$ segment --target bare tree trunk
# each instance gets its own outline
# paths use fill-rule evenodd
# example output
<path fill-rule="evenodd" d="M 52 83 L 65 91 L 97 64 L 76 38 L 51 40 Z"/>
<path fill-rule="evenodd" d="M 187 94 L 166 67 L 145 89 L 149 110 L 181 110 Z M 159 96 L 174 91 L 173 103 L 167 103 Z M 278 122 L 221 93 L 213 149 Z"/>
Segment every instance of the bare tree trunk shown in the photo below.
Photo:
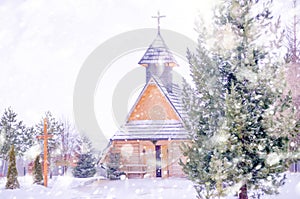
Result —
<path fill-rule="evenodd" d="M 240 188 L 239 199 L 248 199 L 247 192 L 247 185 L 245 184 Z"/>

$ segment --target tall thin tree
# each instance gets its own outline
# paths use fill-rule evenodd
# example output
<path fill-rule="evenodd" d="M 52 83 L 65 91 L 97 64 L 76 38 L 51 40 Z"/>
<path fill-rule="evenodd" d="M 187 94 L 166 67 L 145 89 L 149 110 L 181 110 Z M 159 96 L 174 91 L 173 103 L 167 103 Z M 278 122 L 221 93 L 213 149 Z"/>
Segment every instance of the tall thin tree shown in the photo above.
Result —
<path fill-rule="evenodd" d="M 37 155 L 34 161 L 34 163 L 32 175 L 33 179 L 33 183 L 36 184 L 42 185 L 43 183 L 43 178 L 42 165 L 40 161 L 40 155 Z"/>
<path fill-rule="evenodd" d="M 16 160 L 14 146 L 11 146 L 11 148 L 9 154 L 9 163 L 7 177 L 7 181 L 5 187 L 7 189 L 13 189 L 20 188 L 20 186 L 17 178 L 18 176 L 18 174 L 16 166 Z"/>

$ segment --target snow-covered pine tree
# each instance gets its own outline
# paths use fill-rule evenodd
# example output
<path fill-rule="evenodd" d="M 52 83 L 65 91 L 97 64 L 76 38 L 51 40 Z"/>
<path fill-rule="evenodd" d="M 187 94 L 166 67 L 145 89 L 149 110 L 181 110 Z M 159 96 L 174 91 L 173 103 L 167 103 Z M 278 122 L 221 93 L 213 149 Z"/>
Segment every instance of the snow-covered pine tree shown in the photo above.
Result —
<path fill-rule="evenodd" d="M 298 133 L 298 123 L 295 119 L 295 110 L 291 103 L 290 94 L 286 92 L 283 74 L 283 60 L 279 54 L 280 43 L 283 34 L 278 33 L 279 23 L 272 24 L 269 7 L 271 2 L 263 3 L 258 1 L 226 0 L 215 10 L 215 22 L 213 35 L 217 38 L 212 48 L 208 47 L 203 29 L 199 36 L 197 54 L 188 56 L 195 89 L 185 86 L 183 102 L 188 113 L 187 128 L 191 133 L 191 143 L 183 146 L 183 153 L 186 157 L 186 162 L 182 161 L 183 169 L 190 179 L 195 182 L 197 192 L 200 198 L 211 198 L 229 193 L 231 187 L 236 189 L 242 199 L 247 198 L 247 189 L 260 190 L 268 194 L 276 193 L 278 186 L 283 185 L 279 175 L 285 171 L 290 161 L 294 158 L 289 152 L 289 141 Z M 211 144 L 218 141 L 222 139 L 222 144 Z M 266 34 L 261 34 L 262 30 Z"/>
<path fill-rule="evenodd" d="M 222 166 L 211 170 L 211 166 L 222 164 L 227 164 L 225 159 L 221 160 L 221 163 L 216 161 L 215 157 L 219 157 L 221 149 L 218 147 L 226 146 L 223 142 L 217 143 L 212 140 L 216 140 L 219 133 L 222 138 L 223 131 L 221 130 L 224 122 L 225 100 L 225 90 L 222 84 L 222 77 L 219 68 L 219 60 L 215 59 L 208 50 L 206 44 L 208 32 L 204 29 L 199 29 L 199 32 L 197 54 L 195 55 L 189 52 L 188 53 L 187 57 L 189 61 L 191 74 L 194 84 L 195 89 L 186 83 L 184 84 L 183 101 L 186 111 L 187 109 L 188 118 L 185 122 L 185 126 L 191 134 L 191 144 L 183 145 L 183 155 L 187 157 L 186 161 L 181 161 L 180 163 L 183 167 L 183 169 L 190 179 L 195 182 L 195 187 L 199 197 L 209 199 L 223 194 L 220 184 L 220 177 L 212 178 L 216 170 L 223 173 L 225 172 L 226 168 Z"/>
<path fill-rule="evenodd" d="M 7 108 L 1 118 L 0 123 L 0 135 L 4 137 L 4 142 L 0 150 L 0 158 L 5 159 L 6 159 L 7 156 L 11 146 L 14 145 L 16 150 L 16 154 L 21 157 L 33 144 L 35 139 L 34 134 L 34 132 L 32 128 L 28 128 L 24 125 L 22 121 L 18 121 L 17 118 L 17 114 L 13 111 L 11 107 Z"/>
<path fill-rule="evenodd" d="M 0 150 L 0 161 L 2 161 L 2 173 L 4 173 L 7 164 L 8 154 L 9 151 L 11 146 L 14 145 L 16 150 L 16 155 L 19 157 L 23 156 L 26 151 L 34 144 L 34 140 L 35 140 L 33 128 L 29 128 L 25 126 L 23 122 L 17 120 L 17 114 L 13 111 L 11 107 L 10 107 L 6 109 L 5 110 L 0 121 L 0 137 L 1 141 Z"/>
<path fill-rule="evenodd" d="M 48 158 L 50 169 L 50 179 L 52 175 L 52 171 L 55 166 L 54 162 L 55 158 L 59 157 L 61 152 L 62 146 L 62 140 L 61 135 L 62 137 L 62 132 L 64 131 L 63 124 L 56 119 L 49 110 L 48 110 L 43 118 L 47 118 L 47 128 L 48 134 L 53 136 L 52 138 L 48 139 Z M 44 133 L 44 119 L 41 119 L 39 123 L 35 126 L 35 131 L 37 135 L 43 135 Z M 41 146 L 43 146 L 43 138 L 39 140 Z"/>
<path fill-rule="evenodd" d="M 106 165 L 107 169 L 107 175 L 108 179 L 115 180 L 120 178 L 120 174 L 121 175 L 124 173 L 120 171 L 121 157 L 120 153 L 116 151 L 116 149 L 114 147 L 109 151 L 108 156 L 108 160 Z"/>
<path fill-rule="evenodd" d="M 81 178 L 85 178 L 92 177 L 96 174 L 95 162 L 96 164 L 95 159 L 91 153 L 84 153 L 86 154 L 81 154 L 79 157 L 79 159 L 76 166 L 75 167 L 72 172 L 74 177 Z"/>
<path fill-rule="evenodd" d="M 5 109 L 5 111 L 1 118 L 0 124 L 1 130 L 1 134 L 2 134 L 4 138 L 4 142 L 1 149 L 1 158 L 6 159 L 7 156 L 12 144 L 13 140 L 15 140 L 15 131 L 16 131 L 15 127 L 17 122 L 16 119 L 17 114 L 9 107 L 8 109 Z"/>
<path fill-rule="evenodd" d="M 17 178 L 18 176 L 18 174 L 16 166 L 16 160 L 14 147 L 12 144 L 9 154 L 9 163 L 8 167 L 7 180 L 5 188 L 8 189 L 13 189 L 20 188 L 20 186 Z"/>
<path fill-rule="evenodd" d="M 43 178 L 42 165 L 40 161 L 40 155 L 37 155 L 34 161 L 33 172 L 32 170 L 33 183 L 36 184 L 42 185 L 43 183 Z"/>
<path fill-rule="evenodd" d="M 78 135 L 75 141 L 74 151 L 77 155 L 78 154 L 93 153 L 94 151 L 94 149 L 92 143 L 88 137 L 81 133 L 81 134 Z"/>
<path fill-rule="evenodd" d="M 96 171 L 96 160 L 93 155 L 93 149 L 92 144 L 88 137 L 85 137 L 87 136 L 81 134 L 78 138 L 77 141 L 77 146 L 75 152 L 76 153 L 78 154 L 79 158 L 77 162 L 75 167 L 72 172 L 74 177 L 83 178 L 91 177 L 95 175 Z"/>
<path fill-rule="evenodd" d="M 48 111 L 44 114 L 46 115 L 42 118 L 47 118 L 47 130 L 49 135 L 53 135 L 53 137 L 52 138 L 48 140 L 48 151 L 50 155 L 57 149 L 59 149 L 61 145 L 61 135 L 64 130 L 63 125 L 61 122 L 57 121 L 50 111 Z M 38 136 L 39 135 L 43 135 L 44 131 L 44 119 L 40 119 L 42 120 L 35 126 L 35 130 Z"/>
<path fill-rule="evenodd" d="M 237 160 L 234 166 L 234 176 L 239 176 L 234 182 L 244 184 L 239 195 L 240 198 L 247 198 L 247 186 L 251 189 L 259 189 L 268 194 L 277 193 L 277 189 L 281 184 L 280 173 L 286 171 L 288 164 L 294 157 L 289 155 L 289 141 L 293 139 L 298 133 L 298 123 L 296 120 L 295 109 L 292 103 L 290 93 L 287 92 L 284 76 L 284 72 L 285 66 L 280 52 L 283 36 L 282 32 L 279 32 L 280 26 L 279 20 L 272 24 L 272 18 L 270 10 L 271 1 L 267 1 L 263 4 L 258 1 L 245 1 L 235 0 L 223 5 L 216 24 L 230 26 L 233 36 L 237 41 L 233 47 L 223 55 L 224 61 L 230 65 L 230 88 L 227 95 L 228 101 L 226 108 L 226 119 L 230 135 L 228 149 L 229 149 L 225 155 Z M 274 155 L 279 158 L 270 162 Z M 232 109 L 236 113 L 232 115 Z M 266 187 L 264 184 L 271 185 Z M 265 35 L 261 34 L 263 30 Z"/>

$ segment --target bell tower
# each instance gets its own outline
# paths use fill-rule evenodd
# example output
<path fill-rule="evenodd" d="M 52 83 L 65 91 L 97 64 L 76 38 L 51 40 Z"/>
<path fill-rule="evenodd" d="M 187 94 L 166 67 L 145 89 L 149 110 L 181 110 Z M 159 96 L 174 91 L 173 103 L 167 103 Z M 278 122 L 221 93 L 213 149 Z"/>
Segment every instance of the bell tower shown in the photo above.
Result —
<path fill-rule="evenodd" d="M 164 17 L 166 16 L 161 16 L 159 12 L 157 16 L 153 16 L 152 18 L 157 18 L 158 26 L 158 31 L 156 37 L 149 47 L 148 48 L 144 55 L 138 63 L 139 64 L 145 67 L 146 67 L 146 84 L 151 78 L 152 77 L 157 78 L 166 88 L 168 92 L 172 92 L 172 69 L 174 66 L 178 66 L 178 65 L 173 55 L 165 43 L 161 35 L 160 30 L 160 18 Z"/>

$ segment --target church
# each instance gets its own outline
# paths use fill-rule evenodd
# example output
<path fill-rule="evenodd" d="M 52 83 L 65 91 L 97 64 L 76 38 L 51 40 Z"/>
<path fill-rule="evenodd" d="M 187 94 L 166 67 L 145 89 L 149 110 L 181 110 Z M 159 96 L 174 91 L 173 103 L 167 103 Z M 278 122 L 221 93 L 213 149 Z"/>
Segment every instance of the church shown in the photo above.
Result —
<path fill-rule="evenodd" d="M 173 83 L 172 73 L 173 67 L 179 67 L 172 53 L 167 46 L 160 32 L 159 19 L 164 16 L 159 15 L 155 17 L 158 21 L 158 31 L 156 36 L 138 63 L 140 66 L 145 68 L 146 74 L 145 76 L 146 82 L 136 101 L 128 114 L 126 121 L 114 135 L 110 141 L 110 146 L 103 162 L 109 161 L 109 154 L 119 154 L 119 170 L 125 173 L 128 178 L 141 177 L 179 177 L 184 176 L 181 166 L 178 163 L 182 158 L 180 146 L 183 142 L 188 142 L 188 133 L 185 129 L 183 120 L 185 115 L 180 97 L 181 93 L 180 87 Z"/>

